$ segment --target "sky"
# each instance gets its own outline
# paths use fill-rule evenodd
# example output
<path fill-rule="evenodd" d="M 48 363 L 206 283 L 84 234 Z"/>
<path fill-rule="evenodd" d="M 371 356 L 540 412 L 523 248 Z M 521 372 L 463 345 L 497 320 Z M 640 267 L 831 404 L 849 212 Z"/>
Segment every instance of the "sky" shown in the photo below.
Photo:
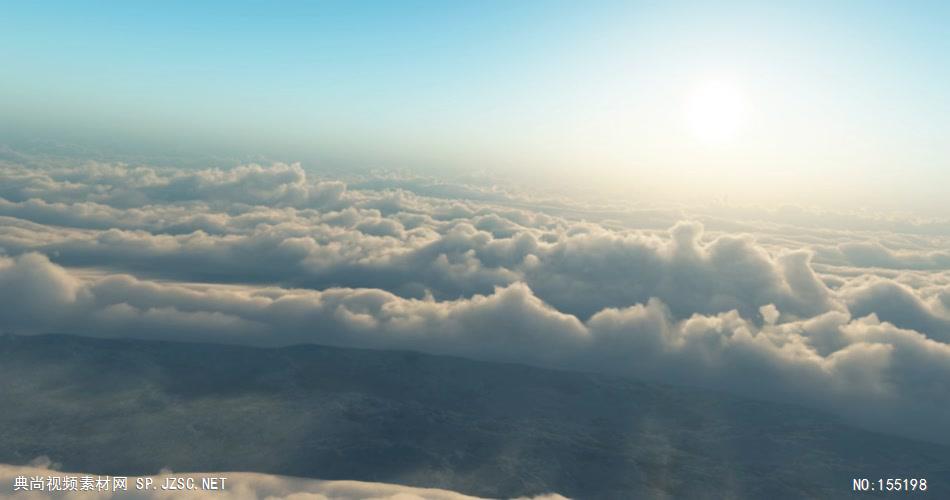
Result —
<path fill-rule="evenodd" d="M 583 183 L 608 196 L 682 201 L 724 199 L 740 203 L 788 203 L 914 211 L 933 216 L 950 212 L 941 187 L 950 182 L 950 145 L 942 132 L 950 128 L 948 6 L 939 2 L 691 2 L 280 2 L 145 2 L 6 2 L 0 20 L 0 140 L 7 145 L 38 148 L 64 143 L 107 154 L 238 158 L 259 157 L 303 163 L 304 167 L 351 170 L 400 169 L 441 173 L 484 171 L 569 185 Z"/>

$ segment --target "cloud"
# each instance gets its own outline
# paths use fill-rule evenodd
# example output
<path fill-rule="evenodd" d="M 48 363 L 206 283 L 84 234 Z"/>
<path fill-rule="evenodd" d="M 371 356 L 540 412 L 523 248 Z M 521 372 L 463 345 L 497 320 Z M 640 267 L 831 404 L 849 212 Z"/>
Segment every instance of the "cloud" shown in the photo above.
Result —
<path fill-rule="evenodd" d="M 849 309 L 858 315 L 875 315 L 881 319 L 909 329 L 925 332 L 931 337 L 946 343 L 950 341 L 950 316 L 940 308 L 939 296 L 927 300 L 910 288 L 892 280 L 870 278 L 865 280 L 849 283 L 843 287 L 840 293 L 848 305 Z M 946 294 L 945 290 L 941 293 Z"/>
<path fill-rule="evenodd" d="M 7 322 L 14 332 L 71 331 L 99 336 L 204 341 L 271 346 L 311 343 L 383 349 L 404 349 L 550 367 L 608 372 L 731 391 L 768 399 L 797 402 L 837 413 L 866 426 L 946 442 L 949 437 L 945 425 L 950 409 L 946 402 L 950 385 L 934 381 L 950 380 L 950 345 L 870 316 L 854 319 L 847 312 L 829 311 L 804 320 L 774 321 L 781 311 L 767 306 L 769 322 L 746 319 L 735 310 L 711 315 L 695 314 L 680 321 L 660 298 L 626 308 L 606 308 L 585 321 L 547 305 L 524 282 L 498 288 L 493 293 L 454 300 L 408 299 L 378 289 L 338 289 L 314 290 L 158 283 L 120 274 L 81 280 L 39 255 L 28 254 L 5 263 L 1 292 L 7 298 L 21 288 L 47 292 L 24 294 L 17 306 L 28 311 L 48 311 L 53 303 L 63 313 L 58 316 L 31 315 L 31 321 Z M 25 275 L 36 282 L 23 282 Z"/>
<path fill-rule="evenodd" d="M 15 328 L 21 327 L 35 328 L 54 323 L 68 316 L 69 310 L 77 302 L 80 289 L 80 282 L 64 269 L 51 264 L 45 256 L 38 254 L 25 254 L 16 259 L 0 258 L 0 301 L 4 305 L 0 313 L 0 320 L 3 326 Z"/>
<path fill-rule="evenodd" d="M 714 313 L 736 309 L 748 317 L 754 315 L 761 306 L 774 302 L 786 315 L 809 316 L 838 307 L 830 292 L 808 266 L 809 256 L 806 252 L 786 252 L 774 258 L 747 236 L 719 236 L 707 244 L 701 244 L 702 226 L 695 223 L 680 223 L 671 228 L 669 240 L 632 234 L 619 234 L 604 231 L 568 236 L 541 253 L 526 275 L 527 281 L 538 294 L 557 307 L 586 317 L 605 307 L 620 307 L 644 302 L 653 297 L 661 298 L 677 317 L 687 317 L 693 313 Z"/>
<path fill-rule="evenodd" d="M 420 351 L 589 371 L 601 371 L 712 388 L 821 408 L 869 427 L 949 443 L 950 377 L 950 274 L 943 273 L 942 235 L 923 232 L 887 233 L 885 223 L 853 232 L 834 229 L 851 218 L 833 218 L 825 228 L 796 210 L 726 221 L 722 210 L 659 230 L 654 226 L 680 212 L 606 209 L 480 187 L 467 190 L 390 178 L 355 182 L 357 189 L 337 180 L 315 178 L 298 165 L 246 166 L 229 169 L 188 170 L 93 163 L 27 167 L 0 163 L 0 255 L 1 330 L 25 334 L 51 332 L 272 346 L 306 343 Z M 651 228 L 629 229 L 636 220 L 649 220 Z"/>
<path fill-rule="evenodd" d="M 319 289 L 334 286 L 380 288 L 411 298 L 429 294 L 442 299 L 469 297 L 520 281 L 528 283 L 538 296 L 561 310 L 586 318 L 605 307 L 623 307 L 660 296 L 681 318 L 695 312 L 712 313 L 734 309 L 751 316 L 762 306 L 773 302 L 786 314 L 802 317 L 840 307 L 809 265 L 809 253 L 791 250 L 774 256 L 747 236 L 721 236 L 701 244 L 702 225 L 684 223 L 673 227 L 669 240 L 641 233 L 620 233 L 581 223 L 549 230 L 522 227 L 501 238 L 466 221 L 430 222 L 409 229 L 398 219 L 382 217 L 378 212 L 353 209 L 307 215 L 296 212 L 255 212 L 237 217 L 219 217 L 219 225 L 232 228 L 230 234 L 210 234 L 201 230 L 185 234 L 154 233 L 147 229 L 61 230 L 34 231 L 35 240 L 13 225 L 0 230 L 0 243 L 13 252 L 39 251 L 68 266 L 100 267 L 172 279 L 254 283 Z"/>
<path fill-rule="evenodd" d="M 828 262 L 861 267 L 876 267 L 888 269 L 911 269 L 924 270 L 928 269 L 939 270 L 950 269 L 950 252 L 943 250 L 894 250 L 876 241 L 844 242 L 833 247 L 824 247 L 819 249 L 820 256 Z"/>

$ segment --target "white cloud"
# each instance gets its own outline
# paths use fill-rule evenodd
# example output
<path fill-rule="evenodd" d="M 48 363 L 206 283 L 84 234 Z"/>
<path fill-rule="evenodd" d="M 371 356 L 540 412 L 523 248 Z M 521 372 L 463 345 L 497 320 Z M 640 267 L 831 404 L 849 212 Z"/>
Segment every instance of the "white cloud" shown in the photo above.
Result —
<path fill-rule="evenodd" d="M 543 303 L 526 284 L 516 283 L 488 294 L 448 301 L 403 298 L 378 289 L 309 290 L 158 283 L 121 275 L 82 280 L 38 255 L 29 254 L 4 263 L 3 275 L 17 278 L 0 280 L 0 295 L 10 297 L 20 289 L 42 290 L 19 298 L 18 308 L 35 314 L 6 320 L 9 329 L 20 332 L 67 331 L 103 336 L 223 342 L 273 346 L 308 343 L 389 349 L 405 349 L 551 367 L 602 371 L 721 389 L 768 399 L 797 402 L 831 411 L 868 426 L 948 442 L 945 422 L 950 416 L 950 407 L 945 403 L 950 387 L 933 380 L 950 380 L 950 345 L 869 317 L 854 319 L 845 312 L 831 311 L 803 320 L 791 320 L 773 324 L 744 318 L 736 311 L 677 319 L 659 298 L 642 305 L 601 310 L 585 322 Z M 53 306 L 64 313 L 58 316 L 39 314 Z M 24 282 L 22 276 L 34 277 L 36 282 Z"/>
<path fill-rule="evenodd" d="M 297 164 L 194 171 L 99 164 L 29 167 L 0 164 L 0 250 L 0 299 L 0 330 L 22 333 L 64 332 L 90 335 L 221 342 L 273 346 L 307 342 L 386 349 L 397 348 L 564 368 L 610 372 L 720 389 L 818 407 L 871 427 L 949 443 L 950 389 L 942 380 L 950 380 L 950 275 L 945 273 L 943 234 L 912 225 L 902 234 L 896 222 L 786 210 L 755 217 L 721 210 L 702 216 L 710 230 L 696 222 L 671 223 L 683 212 L 606 209 L 527 197 L 485 187 L 462 190 L 389 178 L 359 183 L 355 190 L 338 181 L 313 179 Z M 837 230 L 859 218 L 861 230 Z M 650 229 L 629 230 L 636 221 L 649 221 Z M 668 219 L 669 230 L 655 229 Z"/>

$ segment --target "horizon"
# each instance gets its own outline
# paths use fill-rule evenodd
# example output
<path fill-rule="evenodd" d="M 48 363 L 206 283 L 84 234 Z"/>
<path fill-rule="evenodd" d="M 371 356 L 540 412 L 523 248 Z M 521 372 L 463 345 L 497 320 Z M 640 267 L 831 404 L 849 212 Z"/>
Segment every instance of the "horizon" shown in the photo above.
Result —
<path fill-rule="evenodd" d="M 0 40 L 8 74 L 0 86 L 4 142 L 16 148 L 63 144 L 114 158 L 230 159 L 210 166 L 258 160 L 300 162 L 309 170 L 414 170 L 438 175 L 480 170 L 529 182 L 552 178 L 633 199 L 691 201 L 727 198 L 742 203 L 778 203 L 911 211 L 930 216 L 950 212 L 939 186 L 950 182 L 950 147 L 939 132 L 950 128 L 950 105 L 943 90 L 950 77 L 949 43 L 941 28 L 947 5 L 850 2 L 757 5 L 748 2 L 653 4 L 603 1 L 586 7 L 563 2 L 466 3 L 288 2 L 275 9 L 258 2 L 166 2 L 160 6 L 107 2 L 92 6 L 56 2 L 56 17 L 37 3 L 7 7 Z"/>

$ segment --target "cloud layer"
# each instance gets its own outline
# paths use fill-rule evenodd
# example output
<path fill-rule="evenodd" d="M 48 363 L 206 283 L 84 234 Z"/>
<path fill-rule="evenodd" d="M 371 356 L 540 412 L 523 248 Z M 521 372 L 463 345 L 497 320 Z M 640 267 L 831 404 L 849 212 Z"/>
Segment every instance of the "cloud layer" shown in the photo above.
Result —
<path fill-rule="evenodd" d="M 825 409 L 872 428 L 948 443 L 950 417 L 950 262 L 939 223 L 864 222 L 851 232 L 835 228 L 848 218 L 785 211 L 753 217 L 720 209 L 697 211 L 619 209 L 512 193 L 499 188 L 434 184 L 428 180 L 384 177 L 350 182 L 312 178 L 298 165 L 248 166 L 197 171 L 105 164 L 26 164 L 9 161 L 0 164 L 0 289 L 0 329 L 17 333 L 53 332 L 276 346 L 306 342 L 386 349 L 404 349 L 563 368 L 610 372 L 720 389 Z"/>

